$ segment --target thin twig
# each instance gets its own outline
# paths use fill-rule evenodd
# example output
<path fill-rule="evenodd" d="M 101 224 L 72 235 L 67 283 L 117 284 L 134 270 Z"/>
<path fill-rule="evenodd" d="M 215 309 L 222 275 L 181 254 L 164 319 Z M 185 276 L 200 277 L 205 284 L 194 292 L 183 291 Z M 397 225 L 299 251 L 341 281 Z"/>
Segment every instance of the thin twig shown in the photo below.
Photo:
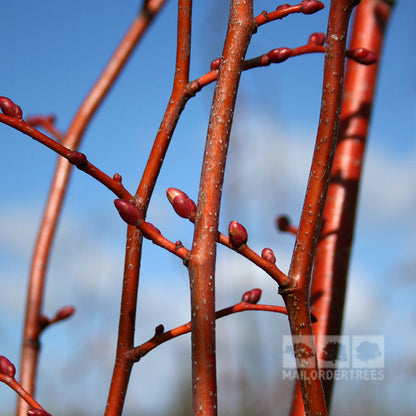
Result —
<path fill-rule="evenodd" d="M 289 276 L 297 283 L 293 286 L 279 288 L 284 299 L 288 312 L 304 406 L 306 415 L 327 415 L 327 410 L 322 385 L 320 380 L 310 318 L 309 290 L 312 266 L 320 229 L 322 212 L 324 207 L 333 159 L 338 131 L 342 94 L 346 39 L 350 15 L 355 3 L 355 0 L 332 0 L 329 16 L 325 57 L 323 89 L 319 124 L 315 148 L 302 212 L 289 272 Z M 304 351 L 308 351 L 308 365 L 304 366 Z"/>
<path fill-rule="evenodd" d="M 64 159 L 58 158 L 57 165 L 33 255 L 29 281 L 21 356 L 20 381 L 30 394 L 34 394 L 39 345 L 40 326 L 39 321 L 43 302 L 46 271 L 49 262 L 50 252 L 68 183 L 71 167 Z M 72 149 L 78 148 L 85 129 L 117 77 L 140 39 L 157 13 L 166 1 L 164 0 L 146 2 L 141 12 L 134 21 L 100 77 L 80 107 L 72 122 L 62 144 Z M 24 401 L 18 400 L 17 416 L 25 416 L 28 409 Z"/>
<path fill-rule="evenodd" d="M 191 26 L 192 20 L 192 0 L 178 0 L 177 51 L 176 64 L 172 95 L 168 103 L 167 109 L 156 137 L 140 183 L 135 195 L 135 203 L 145 217 L 149 202 L 175 127 L 186 102 L 192 96 L 184 89 L 189 80 Z M 116 357 L 105 415 L 110 416 L 117 416 L 121 415 L 133 362 L 128 359 L 128 352 L 134 347 L 134 339 L 140 266 L 142 249 L 143 235 L 136 227 L 129 225 L 127 231 L 127 237 L 124 273 Z"/>

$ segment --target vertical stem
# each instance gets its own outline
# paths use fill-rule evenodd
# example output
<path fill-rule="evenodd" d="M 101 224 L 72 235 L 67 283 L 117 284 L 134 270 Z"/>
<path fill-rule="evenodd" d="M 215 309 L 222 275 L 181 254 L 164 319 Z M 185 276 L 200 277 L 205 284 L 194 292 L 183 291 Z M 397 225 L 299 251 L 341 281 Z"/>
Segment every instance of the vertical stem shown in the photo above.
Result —
<path fill-rule="evenodd" d="M 313 273 L 311 297 L 316 299 L 311 307 L 318 320 L 314 327 L 318 356 L 327 343 L 325 335 L 340 335 L 341 329 L 348 269 L 352 243 L 359 187 L 370 118 L 376 85 L 379 64 L 366 66 L 348 59 L 347 64 L 339 134 L 328 192 L 328 196 L 323 215 L 323 224 L 316 253 Z M 376 53 L 380 58 L 385 28 L 391 11 L 392 5 L 382 0 L 362 0 L 356 11 L 349 49 L 366 48 Z M 326 399 L 329 408 L 334 380 L 327 376 L 323 382 Z"/>
<path fill-rule="evenodd" d="M 192 345 L 192 367 L 193 415 L 217 415 L 215 340 L 215 271 L 216 249 L 220 203 L 226 158 L 237 91 L 246 50 L 256 26 L 253 18 L 252 1 L 231 0 L 230 17 L 210 117 L 200 183 L 193 245 L 188 259 L 191 293 Z"/>
<path fill-rule="evenodd" d="M 39 339 L 41 330 L 39 320 L 43 302 L 43 297 L 47 266 L 49 262 L 50 250 L 53 241 L 67 188 L 72 165 L 62 158 L 58 158 L 57 165 L 33 255 L 29 281 L 21 356 L 20 381 L 22 385 L 30 394 L 34 396 L 38 357 L 40 345 Z M 67 147 L 74 149 L 78 147 L 89 122 L 123 68 L 127 60 L 154 17 L 164 4 L 166 0 L 157 0 L 144 6 L 141 12 L 136 18 L 117 48 L 103 72 L 81 105 L 74 118 L 62 143 Z M 28 408 L 27 403 L 18 398 L 17 415 L 22 416 L 26 415 Z"/>
<path fill-rule="evenodd" d="M 348 269 L 353 236 L 359 186 L 366 142 L 379 65 L 364 66 L 352 60 L 347 60 L 344 90 L 338 139 L 323 217 L 323 224 L 315 256 L 311 292 L 311 310 L 318 319 L 313 328 L 319 364 L 322 350 L 327 343 L 327 335 L 340 335 L 341 329 Z M 362 0 L 356 10 L 349 49 L 366 48 L 376 53 L 380 59 L 385 29 L 394 3 L 382 0 Z M 304 416 L 304 408 L 299 383 L 297 383 L 292 403 L 291 416 Z M 334 379 L 328 373 L 333 369 L 325 369 L 328 375 L 322 382 L 327 405 L 330 409 Z"/>
<path fill-rule="evenodd" d="M 172 93 L 163 119 L 153 145 L 141 180 L 135 195 L 136 204 L 145 216 L 151 196 L 174 130 L 180 115 L 189 97 L 186 91 L 186 86 L 189 80 L 190 54 L 191 44 L 192 0 L 178 0 L 177 48 L 175 75 Z M 142 233 L 134 227 L 129 226 L 127 232 L 125 266 L 118 334 L 116 357 L 105 414 L 107 416 L 120 416 L 122 412 L 132 367 L 134 362 L 128 358 L 128 353 L 134 346 L 134 339 L 138 289 L 143 237 Z"/>
<path fill-rule="evenodd" d="M 350 14 L 355 4 L 354 0 L 332 0 L 329 16 L 324 71 L 323 89 L 319 124 L 313 158 L 301 217 L 289 272 L 289 277 L 293 278 L 297 284 L 293 287 L 281 287 L 281 292 L 287 308 L 297 363 L 299 379 L 306 415 L 327 415 L 327 410 L 322 385 L 320 379 L 310 319 L 309 292 L 312 267 L 321 224 L 321 218 L 325 202 L 335 148 L 338 131 L 342 94 L 346 39 Z M 309 356 L 308 365 L 303 367 L 305 353 Z"/>

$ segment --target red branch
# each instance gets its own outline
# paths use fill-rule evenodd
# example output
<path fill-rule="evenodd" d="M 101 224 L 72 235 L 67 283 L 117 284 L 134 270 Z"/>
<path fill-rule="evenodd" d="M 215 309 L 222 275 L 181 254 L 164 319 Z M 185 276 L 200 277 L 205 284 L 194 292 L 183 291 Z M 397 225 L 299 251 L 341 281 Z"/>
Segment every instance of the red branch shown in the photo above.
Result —
<path fill-rule="evenodd" d="M 154 336 L 146 342 L 130 351 L 128 355 L 129 359 L 136 362 L 138 361 L 153 349 L 165 342 L 182 335 L 191 332 L 192 326 L 191 322 L 186 323 L 173 329 Z M 240 312 L 249 311 L 264 311 L 287 314 L 286 308 L 281 306 L 257 304 L 254 304 L 245 302 L 241 302 L 230 307 L 217 311 L 215 315 L 215 319 L 219 319 L 228 315 Z"/>
<path fill-rule="evenodd" d="M 312 266 L 320 229 L 322 212 L 324 207 L 333 159 L 338 130 L 342 94 L 346 39 L 350 14 L 355 4 L 355 0 L 332 0 L 329 16 L 325 59 L 323 88 L 320 117 L 315 148 L 300 222 L 288 276 L 295 280 L 295 285 L 286 288 L 280 287 L 288 312 L 304 406 L 306 415 L 327 415 L 327 410 L 321 381 L 316 375 L 318 369 L 310 319 L 309 290 Z M 311 360 L 308 366 L 302 368 L 304 351 L 310 351 Z"/>
<path fill-rule="evenodd" d="M 229 23 L 211 111 L 201 176 L 193 243 L 188 263 L 191 291 L 192 339 L 192 371 L 193 415 L 213 416 L 217 414 L 215 345 L 215 266 L 219 211 L 225 163 L 237 90 L 245 54 L 252 34 L 256 27 L 253 17 L 251 0 L 245 1 L 231 0 Z"/>
<path fill-rule="evenodd" d="M 169 100 L 167 108 L 152 148 L 141 180 L 135 196 L 135 203 L 145 217 L 148 205 L 174 130 L 180 115 L 191 94 L 185 89 L 188 82 L 190 59 L 192 12 L 192 0 L 178 0 L 178 18 L 176 68 L 172 94 Z M 128 353 L 134 346 L 134 339 L 140 266 L 141 262 L 142 242 L 143 235 L 136 227 L 129 225 L 127 231 L 127 236 L 124 273 L 116 357 L 105 415 L 110 416 L 117 416 L 121 415 L 133 362 L 128 359 Z"/>
<path fill-rule="evenodd" d="M 20 381 L 30 394 L 34 395 L 36 373 L 39 350 L 39 339 L 41 327 L 39 322 L 43 301 L 46 271 L 49 262 L 50 252 L 68 183 L 71 167 L 65 159 L 59 158 L 54 176 L 32 259 L 26 309 L 21 358 Z M 142 10 L 133 22 L 127 33 L 120 43 L 103 72 L 81 105 L 70 126 L 62 144 L 74 150 L 78 147 L 89 122 L 111 87 L 143 34 L 149 26 L 154 17 L 164 4 L 166 0 L 146 1 Z M 24 401 L 18 400 L 17 416 L 25 416 L 28 409 Z"/>

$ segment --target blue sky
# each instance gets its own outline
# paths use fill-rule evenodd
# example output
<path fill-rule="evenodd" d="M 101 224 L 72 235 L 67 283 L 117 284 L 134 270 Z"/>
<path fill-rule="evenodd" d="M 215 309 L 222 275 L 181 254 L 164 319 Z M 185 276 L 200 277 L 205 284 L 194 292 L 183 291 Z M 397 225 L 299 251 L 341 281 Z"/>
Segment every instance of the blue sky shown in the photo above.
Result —
<path fill-rule="evenodd" d="M 416 110 L 415 9 L 411 0 L 398 1 L 388 30 L 368 147 L 353 256 L 345 325 L 346 333 L 379 334 L 386 336 L 386 381 L 369 392 L 384 390 L 386 410 L 397 393 L 397 383 L 415 374 L 415 359 L 408 356 L 414 341 L 415 238 Z M 78 409 L 88 406 L 89 414 L 103 413 L 112 366 L 123 261 L 125 228 L 114 209 L 111 193 L 80 172 L 74 172 L 49 270 L 44 311 L 51 315 L 64 304 L 75 304 L 78 313 L 72 320 L 48 330 L 44 336 L 39 395 L 50 411 L 61 415 L 70 403 Z M 221 229 L 235 218 L 247 227 L 253 248 L 274 247 L 280 266 L 286 271 L 294 239 L 275 232 L 272 225 L 276 214 L 287 213 L 296 221 L 301 209 L 319 112 L 323 55 L 300 56 L 282 64 L 243 73 L 225 182 Z M 21 106 L 25 115 L 55 113 L 63 131 L 138 10 L 138 2 L 88 2 L 38 1 L 1 2 L 2 55 L 0 95 L 8 96 Z M 119 172 L 127 189 L 134 192 L 171 91 L 175 54 L 176 2 L 170 1 L 158 17 L 90 125 L 81 148 L 96 165 L 109 174 Z M 0 353 L 18 361 L 26 277 L 37 229 L 56 159 L 49 150 L 5 126 L 0 126 L 0 139 L 2 143 L 0 227 L 0 313 Z M 213 87 L 209 86 L 189 102 L 178 125 L 149 210 L 149 219 L 172 240 L 182 239 L 189 247 L 193 228 L 173 214 L 165 196 L 166 187 L 179 187 L 195 198 L 197 194 L 201 160 Z M 137 342 L 146 340 L 161 321 L 167 329 L 189 320 L 189 307 L 186 271 L 177 259 L 147 243 L 141 285 Z M 179 384 L 188 382 L 189 368 L 178 369 L 178 354 L 189 354 L 189 339 L 185 338 L 159 348 L 135 368 L 125 408 L 155 415 L 175 397 Z M 270 359 L 259 367 L 272 379 L 270 363 L 282 364 L 276 351 L 287 328 L 285 319 L 241 314 L 218 324 L 219 370 L 235 383 L 242 365 L 237 358 L 253 352 L 253 346 L 243 335 L 248 325 L 254 325 Z M 208 71 L 211 60 L 220 57 L 227 19 L 227 2 L 215 1 L 195 3 L 191 73 L 192 79 Z M 256 286 L 264 288 L 264 302 L 281 303 L 273 282 L 235 255 L 219 248 L 217 300 L 219 308 L 238 301 L 245 290 Z M 259 28 L 246 56 L 253 57 L 280 46 L 294 47 L 304 44 L 312 31 L 325 31 L 328 8 L 312 16 L 295 15 Z M 14 404 L 14 393 L 0 385 L 1 414 L 7 415 Z M 255 1 L 255 14 L 277 7 L 274 1 Z M 356 392 L 352 384 L 335 398 L 340 401 Z M 253 380 L 263 380 L 247 363 L 243 367 Z M 88 368 L 87 384 L 77 381 L 82 368 Z M 227 406 L 227 394 L 221 394 L 219 403 Z M 403 334 L 397 322 L 410 330 Z M 402 405 L 414 405 L 407 397 Z M 161 390 L 166 400 L 157 399 Z"/>

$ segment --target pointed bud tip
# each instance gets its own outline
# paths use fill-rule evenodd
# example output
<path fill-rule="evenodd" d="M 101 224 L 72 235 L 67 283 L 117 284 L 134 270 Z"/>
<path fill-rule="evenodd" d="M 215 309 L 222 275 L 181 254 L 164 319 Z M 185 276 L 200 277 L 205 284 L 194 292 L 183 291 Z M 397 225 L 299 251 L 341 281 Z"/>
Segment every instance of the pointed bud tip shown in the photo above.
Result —
<path fill-rule="evenodd" d="M 166 192 L 167 196 L 175 211 L 180 217 L 189 219 L 192 221 L 195 219 L 197 207 L 193 200 L 189 198 L 187 194 L 175 188 L 168 188 Z"/>
<path fill-rule="evenodd" d="M 167 188 L 166 193 L 168 199 L 171 204 L 172 204 L 175 197 L 180 195 L 188 197 L 187 196 L 185 193 L 180 190 L 176 188 Z"/>
<path fill-rule="evenodd" d="M 76 309 L 72 306 L 65 306 L 58 310 L 58 311 L 55 316 L 55 320 L 58 321 L 64 320 L 68 318 L 74 314 L 75 310 Z"/>
<path fill-rule="evenodd" d="M 319 11 L 324 8 L 324 4 L 322 2 L 315 0 L 304 0 L 300 3 L 301 5 L 301 10 L 303 14 L 313 14 Z"/>
<path fill-rule="evenodd" d="M 236 221 L 231 221 L 229 225 L 228 231 L 230 242 L 233 248 L 237 249 L 246 244 L 248 239 L 248 235 L 247 231 L 244 226 L 239 223 Z"/>
<path fill-rule="evenodd" d="M 5 97 L 1 96 L 3 97 L 0 97 L 0 108 L 4 115 L 6 115 L 13 118 L 22 119 L 22 111 L 20 107 L 11 100 L 9 98 Z"/>
<path fill-rule="evenodd" d="M 133 225 L 137 225 L 138 222 L 144 218 L 141 212 L 135 205 L 128 201 L 123 199 L 114 199 L 114 204 L 120 215 L 123 220 L 128 224 Z"/>
<path fill-rule="evenodd" d="M 15 367 L 6 357 L 2 356 L 0 356 L 0 374 L 2 374 L 6 376 L 14 378 L 16 371 Z"/>

